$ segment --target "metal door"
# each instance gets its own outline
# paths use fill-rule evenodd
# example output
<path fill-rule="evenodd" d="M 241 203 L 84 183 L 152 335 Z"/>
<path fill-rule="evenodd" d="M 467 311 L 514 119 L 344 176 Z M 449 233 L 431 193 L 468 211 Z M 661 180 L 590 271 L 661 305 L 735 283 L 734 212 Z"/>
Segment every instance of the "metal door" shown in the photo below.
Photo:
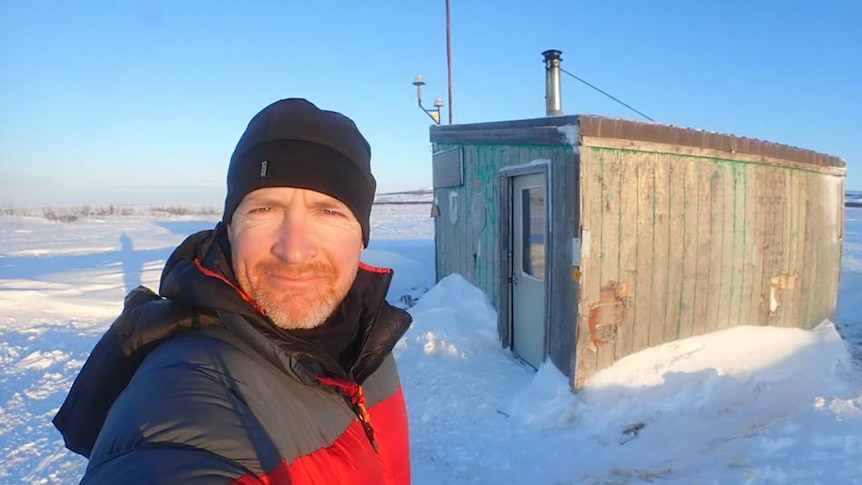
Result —
<path fill-rule="evenodd" d="M 515 353 L 534 368 L 538 368 L 544 360 L 546 327 L 545 322 L 545 292 L 547 224 L 546 177 L 544 172 L 513 177 L 512 183 L 511 232 L 513 253 L 512 258 L 511 292 L 512 312 L 512 346 Z"/>

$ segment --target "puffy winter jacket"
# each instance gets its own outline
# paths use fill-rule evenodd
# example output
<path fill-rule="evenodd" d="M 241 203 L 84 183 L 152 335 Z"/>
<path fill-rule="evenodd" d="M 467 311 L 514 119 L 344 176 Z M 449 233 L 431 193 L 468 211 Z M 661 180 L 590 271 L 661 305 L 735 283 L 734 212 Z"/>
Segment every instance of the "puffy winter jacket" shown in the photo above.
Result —
<path fill-rule="evenodd" d="M 362 265 L 346 300 L 360 303 L 360 340 L 353 362 L 345 367 L 313 346 L 272 325 L 233 284 L 223 225 L 215 229 L 194 235 L 178 247 L 165 266 L 159 296 L 142 287 L 127 295 L 124 311 L 94 348 L 53 422 L 63 434 L 68 448 L 91 459 L 82 483 L 139 484 L 147 483 L 326 484 L 406 484 L 410 482 L 407 414 L 392 349 L 409 326 L 410 315 L 385 303 L 392 271 Z"/>

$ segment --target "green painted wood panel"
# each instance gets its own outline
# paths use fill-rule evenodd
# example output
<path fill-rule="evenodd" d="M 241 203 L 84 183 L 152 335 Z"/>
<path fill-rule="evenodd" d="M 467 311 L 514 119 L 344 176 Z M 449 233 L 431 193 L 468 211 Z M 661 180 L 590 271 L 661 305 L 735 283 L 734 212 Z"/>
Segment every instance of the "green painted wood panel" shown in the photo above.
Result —
<path fill-rule="evenodd" d="M 547 279 L 552 282 L 549 293 L 548 319 L 548 347 L 549 357 L 556 367 L 569 377 L 573 376 L 579 294 L 579 288 L 574 278 L 573 240 L 579 233 L 579 159 L 570 146 L 550 152 L 551 166 L 551 175 L 549 191 L 551 201 L 555 201 L 551 208 L 551 225 L 554 229 L 549 238 L 551 268 Z"/>
<path fill-rule="evenodd" d="M 578 219 L 577 189 L 573 185 L 578 183 L 577 165 L 571 145 L 517 145 L 469 143 L 457 144 L 437 144 L 438 151 L 459 146 L 464 150 L 464 182 L 462 186 L 435 189 L 435 196 L 439 203 L 440 214 L 435 221 L 435 235 L 437 251 L 437 280 L 453 273 L 459 274 L 483 291 L 498 311 L 508 311 L 501 308 L 502 297 L 500 291 L 504 262 L 500 255 L 502 243 L 500 221 L 504 219 L 500 211 L 500 171 L 508 167 L 519 166 L 540 160 L 549 160 L 551 185 L 548 192 L 552 231 L 548 240 L 549 268 L 560 268 L 549 272 L 547 280 L 550 291 L 548 317 L 549 355 L 565 374 L 571 374 L 577 306 L 577 293 L 571 278 L 572 260 L 571 243 L 576 231 L 571 222 Z M 456 194 L 458 201 L 458 220 L 451 224 L 449 204 L 450 194 Z M 474 212 L 484 206 L 484 224 L 477 224 L 480 215 Z M 507 332 L 501 328 L 501 337 L 507 340 Z M 568 182 L 554 184 L 555 180 Z"/>
<path fill-rule="evenodd" d="M 810 170 L 710 156 L 631 149 L 582 146 L 583 229 L 592 242 L 584 255 L 574 387 L 579 387 L 594 373 L 643 348 L 736 325 L 775 325 L 811 328 L 834 314 L 840 265 L 843 176 Z M 596 326 L 616 325 L 615 330 L 600 329 L 598 341 Z M 613 314 L 602 314 L 605 308 L 616 308 Z"/>

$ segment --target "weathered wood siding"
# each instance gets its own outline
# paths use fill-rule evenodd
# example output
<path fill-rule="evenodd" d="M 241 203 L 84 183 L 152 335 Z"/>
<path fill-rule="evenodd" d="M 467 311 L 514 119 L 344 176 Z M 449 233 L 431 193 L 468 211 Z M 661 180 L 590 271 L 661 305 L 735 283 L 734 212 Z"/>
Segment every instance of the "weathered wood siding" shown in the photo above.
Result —
<path fill-rule="evenodd" d="M 546 288 L 549 292 L 546 316 L 548 323 L 548 354 L 557 367 L 568 375 L 572 373 L 577 304 L 576 286 L 571 279 L 572 242 L 577 226 L 571 222 L 578 219 L 577 197 L 578 171 L 572 146 L 563 144 L 553 145 L 521 143 L 517 144 L 485 143 L 475 141 L 476 135 L 468 132 L 460 134 L 465 141 L 456 144 L 457 132 L 448 138 L 449 143 L 435 143 L 435 153 L 458 147 L 463 149 L 464 184 L 457 186 L 435 188 L 434 195 L 441 214 L 435 219 L 436 274 L 438 280 L 456 272 L 485 292 L 499 313 L 499 331 L 503 346 L 510 346 L 508 295 L 503 294 L 507 268 L 506 253 L 509 242 L 501 239 L 508 216 L 501 213 L 500 171 L 504 169 L 544 160 L 548 161 L 549 179 L 547 202 L 549 209 L 549 231 Z M 457 220 L 452 224 L 450 204 L 451 193 L 457 195 Z M 555 132 L 558 139 L 564 138 L 559 132 Z M 484 209 L 484 219 L 479 212 Z"/>
<path fill-rule="evenodd" d="M 506 276 L 510 275 L 506 180 L 500 173 L 539 160 L 547 160 L 549 229 L 546 287 L 547 351 L 554 364 L 572 378 L 572 387 L 579 388 L 589 377 L 631 353 L 662 343 L 737 325 L 780 325 L 809 328 L 832 316 L 836 306 L 843 224 L 843 187 L 846 164 L 838 157 L 752 139 L 657 124 L 584 115 L 501 122 L 431 127 L 435 153 L 451 148 L 463 149 L 463 179 L 452 171 L 452 154 L 435 156 L 435 198 L 441 213 L 435 221 L 437 279 L 457 272 L 484 291 L 499 312 L 498 329 L 504 347 L 510 345 L 508 286 Z M 573 281 L 572 241 L 581 237 L 580 285 Z M 457 220 L 450 219 L 449 194 L 457 195 Z"/>
<path fill-rule="evenodd" d="M 627 355 L 658 344 L 738 325 L 777 325 L 811 328 L 834 315 L 840 266 L 843 212 L 843 170 L 696 148 L 681 150 L 671 145 L 582 137 L 581 149 L 583 256 L 574 387 L 580 387 L 591 375 Z"/>

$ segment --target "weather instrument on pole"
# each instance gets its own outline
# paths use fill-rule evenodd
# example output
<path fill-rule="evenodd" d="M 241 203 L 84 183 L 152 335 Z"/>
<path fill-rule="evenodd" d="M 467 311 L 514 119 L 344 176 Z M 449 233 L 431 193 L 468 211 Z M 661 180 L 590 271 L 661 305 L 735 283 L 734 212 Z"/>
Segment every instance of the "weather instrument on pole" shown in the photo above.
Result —
<path fill-rule="evenodd" d="M 421 74 L 417 74 L 412 84 L 417 87 L 417 95 L 418 105 L 432 120 L 436 125 L 440 125 L 441 119 L 440 110 L 444 105 L 443 98 L 435 98 L 433 105 L 435 108 L 425 108 L 422 103 L 422 86 L 425 86 L 424 78 Z"/>

